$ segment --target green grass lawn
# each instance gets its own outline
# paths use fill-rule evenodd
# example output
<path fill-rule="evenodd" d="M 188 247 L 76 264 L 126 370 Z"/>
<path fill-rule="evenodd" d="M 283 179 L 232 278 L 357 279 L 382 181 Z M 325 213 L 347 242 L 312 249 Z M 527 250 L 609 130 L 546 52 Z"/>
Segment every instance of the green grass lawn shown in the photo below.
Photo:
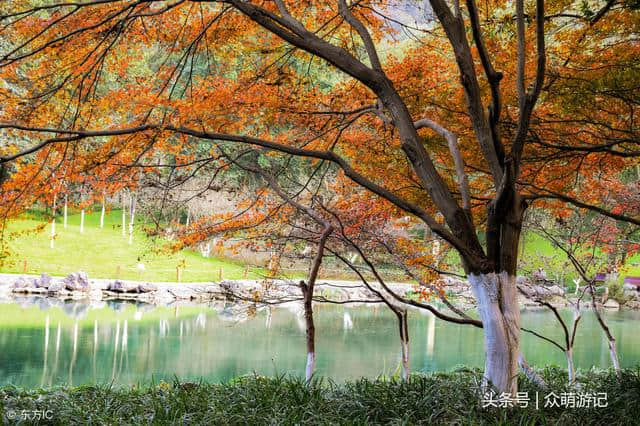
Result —
<path fill-rule="evenodd" d="M 547 240 L 543 237 L 533 232 L 525 232 L 524 253 L 521 254 L 521 260 L 520 264 L 528 269 L 536 268 L 539 266 L 549 270 L 544 266 L 549 265 L 560 274 L 564 274 L 566 279 L 577 277 L 578 275 L 565 253 L 555 247 Z M 629 256 L 625 264 L 619 272 L 619 276 L 620 280 L 627 276 L 640 276 L 640 255 Z M 607 255 L 598 251 L 598 256 L 605 256 Z"/>
<path fill-rule="evenodd" d="M 550 279 L 564 280 L 565 285 L 571 285 L 571 280 L 579 275 L 578 274 L 563 251 L 553 246 L 550 241 L 532 231 L 525 231 L 523 234 L 524 243 L 521 242 L 520 250 L 519 275 L 529 275 L 538 268 L 541 267 L 546 271 Z M 626 264 L 619 272 L 619 278 L 621 282 L 627 276 L 640 276 L 640 254 L 628 257 Z M 459 258 L 456 252 L 450 250 L 447 260 L 455 269 L 462 270 Z"/>
<path fill-rule="evenodd" d="M 0 266 L 0 272 L 23 273 L 26 260 L 27 273 L 47 273 L 60 276 L 79 271 L 84 271 L 94 278 L 143 280 L 152 281 L 176 281 L 176 267 L 183 262 L 187 265 L 181 272 L 181 282 L 208 281 L 219 281 L 221 270 L 223 279 L 240 279 L 245 277 L 245 266 L 239 262 L 220 258 L 205 258 L 198 251 L 186 250 L 174 253 L 159 250 L 166 246 L 167 240 L 148 238 L 141 229 L 142 223 L 138 224 L 132 244 L 128 245 L 128 236 L 122 237 L 121 210 L 107 211 L 104 228 L 99 227 L 100 211 L 85 214 L 85 233 L 80 233 L 80 214 L 69 215 L 67 228 L 63 228 L 62 217 L 57 217 L 55 247 L 50 249 L 50 223 L 41 232 L 28 232 L 15 238 L 7 238 L 11 232 L 33 230 L 44 223 L 42 217 L 32 216 L 12 221 L 9 225 L 9 233 L 5 234 L 3 243 L 8 247 L 12 256 Z M 578 275 L 567 261 L 566 255 L 542 237 L 532 232 L 525 232 L 524 251 L 521 255 L 521 274 L 526 274 L 542 266 L 551 278 L 562 278 L 556 274 L 562 274 L 566 284 Z M 621 279 L 626 276 L 640 276 L 640 256 L 631 257 L 620 274 Z M 256 279 L 264 276 L 265 271 L 258 268 L 250 268 L 246 277 Z M 323 276 L 327 278 L 355 278 L 350 275 L 344 276 L 325 270 Z M 450 261 L 454 266 L 459 264 L 457 254 L 450 252 Z M 141 273 L 137 270 L 138 258 L 145 266 L 145 271 Z"/>
<path fill-rule="evenodd" d="M 106 214 L 104 228 L 99 227 L 100 211 L 85 215 L 84 233 L 80 233 L 80 214 L 69 215 L 67 228 L 63 228 L 62 217 L 57 217 L 55 247 L 50 249 L 50 236 L 51 228 L 49 223 L 41 232 L 29 232 L 11 239 L 5 234 L 3 242 L 10 252 L 10 257 L 0 267 L 0 272 L 9 273 L 23 273 L 26 260 L 26 273 L 46 273 L 60 276 L 79 271 L 86 271 L 91 278 L 122 279 L 156 281 L 176 281 L 176 267 L 184 261 L 186 266 L 181 272 L 181 282 L 208 281 L 219 281 L 221 270 L 223 279 L 242 279 L 245 274 L 245 265 L 226 259 L 204 257 L 198 252 L 186 249 L 173 254 L 158 250 L 167 244 L 166 240 L 148 238 L 140 228 L 141 222 L 136 228 L 132 244 L 128 244 L 128 236 L 122 237 L 121 214 L 120 210 L 112 210 Z M 42 224 L 42 220 L 34 217 L 11 221 L 8 227 L 9 232 L 32 230 Z M 249 268 L 247 278 L 260 278 L 262 273 L 259 269 Z M 137 266 L 139 262 L 145 264 L 145 272 L 139 272 Z"/>

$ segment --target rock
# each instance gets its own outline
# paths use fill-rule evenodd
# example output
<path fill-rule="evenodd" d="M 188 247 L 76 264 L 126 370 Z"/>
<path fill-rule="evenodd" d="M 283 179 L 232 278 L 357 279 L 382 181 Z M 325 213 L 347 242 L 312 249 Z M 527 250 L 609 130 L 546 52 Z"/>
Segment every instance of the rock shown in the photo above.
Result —
<path fill-rule="evenodd" d="M 108 289 L 109 291 L 119 293 L 138 293 L 138 285 L 134 283 L 123 281 L 117 280 L 109 284 Z"/>
<path fill-rule="evenodd" d="M 43 294 L 47 292 L 47 290 L 46 288 L 34 287 L 28 287 L 24 289 L 26 293 L 35 294 Z"/>
<path fill-rule="evenodd" d="M 30 280 L 23 276 L 20 276 L 12 285 L 13 290 L 19 289 L 23 289 L 30 286 L 31 284 Z"/>
<path fill-rule="evenodd" d="M 188 289 L 180 287 L 179 287 L 168 288 L 168 292 L 173 295 L 175 299 L 178 299 L 187 300 L 192 298 L 193 292 Z"/>
<path fill-rule="evenodd" d="M 138 300 L 139 296 L 139 294 L 137 293 L 118 293 L 117 299 L 123 300 L 127 300 L 129 301 L 134 300 Z"/>
<path fill-rule="evenodd" d="M 619 309 L 620 305 L 617 301 L 613 299 L 609 299 L 603 306 L 604 308 L 611 309 Z"/>
<path fill-rule="evenodd" d="M 516 279 L 516 284 L 518 285 L 522 285 L 531 286 L 532 284 L 531 280 L 529 277 L 523 276 L 517 276 Z"/>
<path fill-rule="evenodd" d="M 564 297 L 560 296 L 552 296 L 548 301 L 552 306 L 557 307 L 566 307 L 568 304 L 568 302 Z"/>
<path fill-rule="evenodd" d="M 89 299 L 93 301 L 98 301 L 102 300 L 102 291 L 98 289 L 93 289 L 89 291 Z"/>
<path fill-rule="evenodd" d="M 9 292 L 10 294 L 12 290 L 12 286 L 10 285 L 6 285 L 0 284 L 0 295 L 4 296 L 8 296 Z"/>
<path fill-rule="evenodd" d="M 625 283 L 623 286 L 623 290 L 634 291 L 632 292 L 638 293 L 638 288 L 636 285 L 628 283 Z"/>
<path fill-rule="evenodd" d="M 231 281 L 223 281 L 219 283 L 219 285 L 223 292 L 229 293 L 233 295 L 237 295 L 241 293 L 243 288 L 242 286 L 235 282 Z"/>
<path fill-rule="evenodd" d="M 157 291 L 158 289 L 157 285 L 150 283 L 141 283 L 138 287 L 138 292 L 142 293 L 146 293 L 153 292 Z"/>
<path fill-rule="evenodd" d="M 63 281 L 67 290 L 72 291 L 84 291 L 86 292 L 90 290 L 90 285 L 87 274 L 84 272 L 77 272 L 68 275 Z"/>
<path fill-rule="evenodd" d="M 155 304 L 162 305 L 172 302 L 175 298 L 174 297 L 169 291 L 165 290 L 161 290 L 154 293 L 154 298 L 153 300 Z"/>
<path fill-rule="evenodd" d="M 63 282 L 52 282 L 48 287 L 48 292 L 51 293 L 58 293 L 63 290 L 64 290 L 66 286 L 65 285 Z"/>
<path fill-rule="evenodd" d="M 64 299 L 72 294 L 72 292 L 68 290 L 65 289 L 67 288 L 62 288 L 62 289 L 58 291 L 54 294 L 56 297 Z M 51 292 L 50 293 L 51 295 Z"/>
<path fill-rule="evenodd" d="M 42 273 L 40 277 L 33 280 L 33 285 L 34 283 L 35 287 L 42 288 L 48 288 L 52 281 L 52 277 L 44 273 Z"/>
<path fill-rule="evenodd" d="M 81 290 L 73 290 L 75 291 L 71 291 L 71 298 L 75 300 L 77 300 L 84 299 L 88 297 L 88 292 Z"/>
<path fill-rule="evenodd" d="M 640 310 L 640 301 L 634 300 L 630 300 L 625 303 L 624 306 L 627 309 Z"/>
<path fill-rule="evenodd" d="M 556 285 L 553 285 L 547 288 L 547 289 L 552 295 L 559 296 L 564 296 L 564 291 L 560 286 Z"/>
<path fill-rule="evenodd" d="M 140 302 L 152 303 L 155 296 L 155 292 L 149 292 L 147 293 L 141 293 L 137 294 L 136 299 L 139 303 Z"/>

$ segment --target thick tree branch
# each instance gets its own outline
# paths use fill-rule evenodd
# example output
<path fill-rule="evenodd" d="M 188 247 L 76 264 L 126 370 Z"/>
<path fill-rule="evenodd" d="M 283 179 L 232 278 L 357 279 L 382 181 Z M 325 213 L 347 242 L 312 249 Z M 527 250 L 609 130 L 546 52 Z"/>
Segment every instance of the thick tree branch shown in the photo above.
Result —
<path fill-rule="evenodd" d="M 362 40 L 373 69 L 378 71 L 382 71 L 382 68 L 376 48 L 369 32 L 361 21 L 357 19 L 347 5 L 345 0 L 338 0 L 338 6 L 340 15 L 356 30 Z"/>
<path fill-rule="evenodd" d="M 524 0 L 516 0 L 516 10 L 518 41 L 518 64 L 517 83 L 520 113 L 516 133 L 513 144 L 511 157 L 514 159 L 515 173 L 515 178 L 519 177 L 521 159 L 530 125 L 531 116 L 534 108 L 538 100 L 544 82 L 546 66 L 546 53 L 544 27 L 544 0 L 536 0 L 536 44 L 537 50 L 536 73 L 531 91 L 525 92 L 525 70 L 526 56 L 524 26 Z"/>
<path fill-rule="evenodd" d="M 471 214 L 471 206 L 469 185 L 467 175 L 464 169 L 464 160 L 459 148 L 457 135 L 435 122 L 427 118 L 423 118 L 414 122 L 414 126 L 418 129 L 425 127 L 429 128 L 439 134 L 447 140 L 449 150 L 453 158 L 457 176 L 458 176 L 458 183 L 462 199 L 463 210 L 464 208 L 470 216 Z"/>
<path fill-rule="evenodd" d="M 462 85 L 464 89 L 469 113 L 475 134 L 492 175 L 495 187 L 498 187 L 502 179 L 503 169 L 496 148 L 496 142 L 493 137 L 490 124 L 486 117 L 473 59 L 464 28 L 464 22 L 462 16 L 454 16 L 444 0 L 430 0 L 431 5 L 447 36 L 453 49 L 460 73 Z"/>
<path fill-rule="evenodd" d="M 481 32 L 480 23 L 477 6 L 475 0 L 466 0 L 474 40 L 488 81 L 491 88 L 492 102 L 489 108 L 489 119 L 492 132 L 498 157 L 501 165 L 504 159 L 504 152 L 497 127 L 501 113 L 501 99 L 499 86 L 504 74 L 500 72 L 496 72 L 492 64 Z"/>

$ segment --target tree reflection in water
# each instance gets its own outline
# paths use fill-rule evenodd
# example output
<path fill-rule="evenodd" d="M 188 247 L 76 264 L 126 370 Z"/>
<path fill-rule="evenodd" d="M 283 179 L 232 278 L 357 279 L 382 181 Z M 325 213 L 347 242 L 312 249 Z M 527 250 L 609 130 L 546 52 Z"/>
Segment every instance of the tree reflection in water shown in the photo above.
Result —
<path fill-rule="evenodd" d="M 16 303 L 3 303 L 0 320 L 0 383 L 31 387 L 98 383 L 131 384 L 172 379 L 222 381 L 244 374 L 304 374 L 305 356 L 304 324 L 300 324 L 299 303 L 293 303 L 286 307 L 257 307 L 250 311 L 244 306 L 227 302 L 213 303 L 209 305 L 187 305 L 163 307 L 117 301 L 93 305 L 79 301 L 63 302 L 24 296 Z M 385 311 L 368 306 L 350 307 L 319 305 L 316 309 L 318 375 L 340 380 L 362 376 L 375 377 L 388 371 L 387 366 L 396 366 L 398 358 L 396 319 Z M 411 362 L 415 371 L 446 370 L 460 364 L 481 367 L 483 363 L 482 334 L 472 328 L 443 323 L 430 314 L 410 316 L 412 353 Z M 607 345 L 592 315 L 585 311 L 582 325 L 576 338 L 575 359 L 577 368 L 608 367 Z M 617 337 L 623 366 L 632 366 L 640 360 L 640 342 L 633 338 L 640 314 L 633 312 L 607 313 Z M 531 363 L 564 365 L 564 355 L 535 339 L 525 337 L 522 344 Z M 553 335 L 557 331 L 554 319 L 544 311 L 525 311 L 522 318 L 543 334 Z M 439 338 L 437 350 L 435 346 L 436 334 Z M 571 311 L 561 313 L 570 317 Z"/>

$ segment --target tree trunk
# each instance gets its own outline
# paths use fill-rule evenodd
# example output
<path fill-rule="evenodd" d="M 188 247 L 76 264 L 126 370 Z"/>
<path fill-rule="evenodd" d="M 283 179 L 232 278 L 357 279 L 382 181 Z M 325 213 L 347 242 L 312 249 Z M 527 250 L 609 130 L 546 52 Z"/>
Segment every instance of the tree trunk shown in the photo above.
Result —
<path fill-rule="evenodd" d="M 55 245 L 55 228 L 56 222 L 55 215 L 52 219 L 51 226 L 50 249 L 54 249 Z"/>
<path fill-rule="evenodd" d="M 85 212 L 84 207 L 82 210 L 81 208 L 81 212 L 80 229 L 80 233 L 84 233 L 84 222 Z"/>
<path fill-rule="evenodd" d="M 65 230 L 67 228 L 68 216 L 68 198 L 67 194 L 65 194 L 64 205 L 64 226 Z"/>
<path fill-rule="evenodd" d="M 55 239 L 56 213 L 56 196 L 54 193 L 53 205 L 52 218 L 51 227 L 50 248 L 54 250 L 55 244 Z"/>
<path fill-rule="evenodd" d="M 592 308 L 600 325 L 604 332 L 608 342 L 609 350 L 610 355 L 614 369 L 619 376 L 620 373 L 620 366 L 619 359 L 617 353 L 615 339 L 610 330 L 599 311 L 596 304 L 596 299 L 594 287 L 593 282 L 589 282 L 589 292 L 590 290 Z"/>
<path fill-rule="evenodd" d="M 477 275 L 469 273 L 469 279 L 478 304 L 478 309 L 483 325 L 484 333 L 485 361 L 484 382 L 494 387 L 499 391 L 515 394 L 517 390 L 518 359 L 520 352 L 520 313 L 517 300 L 515 276 L 502 272 Z"/>
<path fill-rule="evenodd" d="M 126 205 L 125 196 L 123 193 L 122 198 L 122 236 L 125 237 L 126 235 Z"/>
<path fill-rule="evenodd" d="M 571 349 L 566 350 L 565 353 L 567 360 L 568 377 L 568 381 L 571 386 L 575 380 L 575 372 L 572 347 Z"/>
<path fill-rule="evenodd" d="M 395 315 L 396 314 L 398 320 L 400 340 L 401 340 L 401 351 L 402 373 L 402 377 L 404 381 L 408 381 L 410 377 L 409 343 L 408 324 L 408 314 L 407 310 L 402 309 L 394 310 Z"/>
<path fill-rule="evenodd" d="M 312 302 L 313 294 L 313 285 L 310 279 L 309 284 L 301 283 L 304 299 L 304 312 L 306 328 L 306 340 L 307 358 L 305 372 L 305 377 L 307 384 L 311 381 L 315 367 L 315 328 L 313 316 Z"/>
<path fill-rule="evenodd" d="M 128 243 L 131 245 L 133 241 L 133 236 L 134 224 L 135 216 L 136 200 L 134 196 L 132 194 L 130 202 L 130 211 L 129 232 L 129 239 Z"/>
<path fill-rule="evenodd" d="M 310 271 L 308 284 L 304 284 L 303 280 L 300 284 L 304 299 L 304 310 L 306 326 L 306 334 L 307 360 L 305 372 L 306 383 L 309 384 L 312 378 L 315 367 L 315 329 L 312 304 L 315 284 L 322 261 L 326 241 L 333 230 L 332 225 L 326 224 L 318 244 L 318 249 Z"/>
<path fill-rule="evenodd" d="M 100 221 L 100 226 L 101 230 L 104 226 L 105 210 L 105 199 L 103 195 L 102 204 L 101 214 Z"/>
<path fill-rule="evenodd" d="M 609 340 L 608 338 L 609 349 L 610 355 L 614 369 L 619 376 L 620 372 L 620 366 L 616 348 L 615 340 L 612 336 Z"/>
<path fill-rule="evenodd" d="M 435 317 L 432 313 L 429 317 L 428 325 L 427 338 L 427 356 L 432 357 L 434 352 L 435 334 Z"/>

